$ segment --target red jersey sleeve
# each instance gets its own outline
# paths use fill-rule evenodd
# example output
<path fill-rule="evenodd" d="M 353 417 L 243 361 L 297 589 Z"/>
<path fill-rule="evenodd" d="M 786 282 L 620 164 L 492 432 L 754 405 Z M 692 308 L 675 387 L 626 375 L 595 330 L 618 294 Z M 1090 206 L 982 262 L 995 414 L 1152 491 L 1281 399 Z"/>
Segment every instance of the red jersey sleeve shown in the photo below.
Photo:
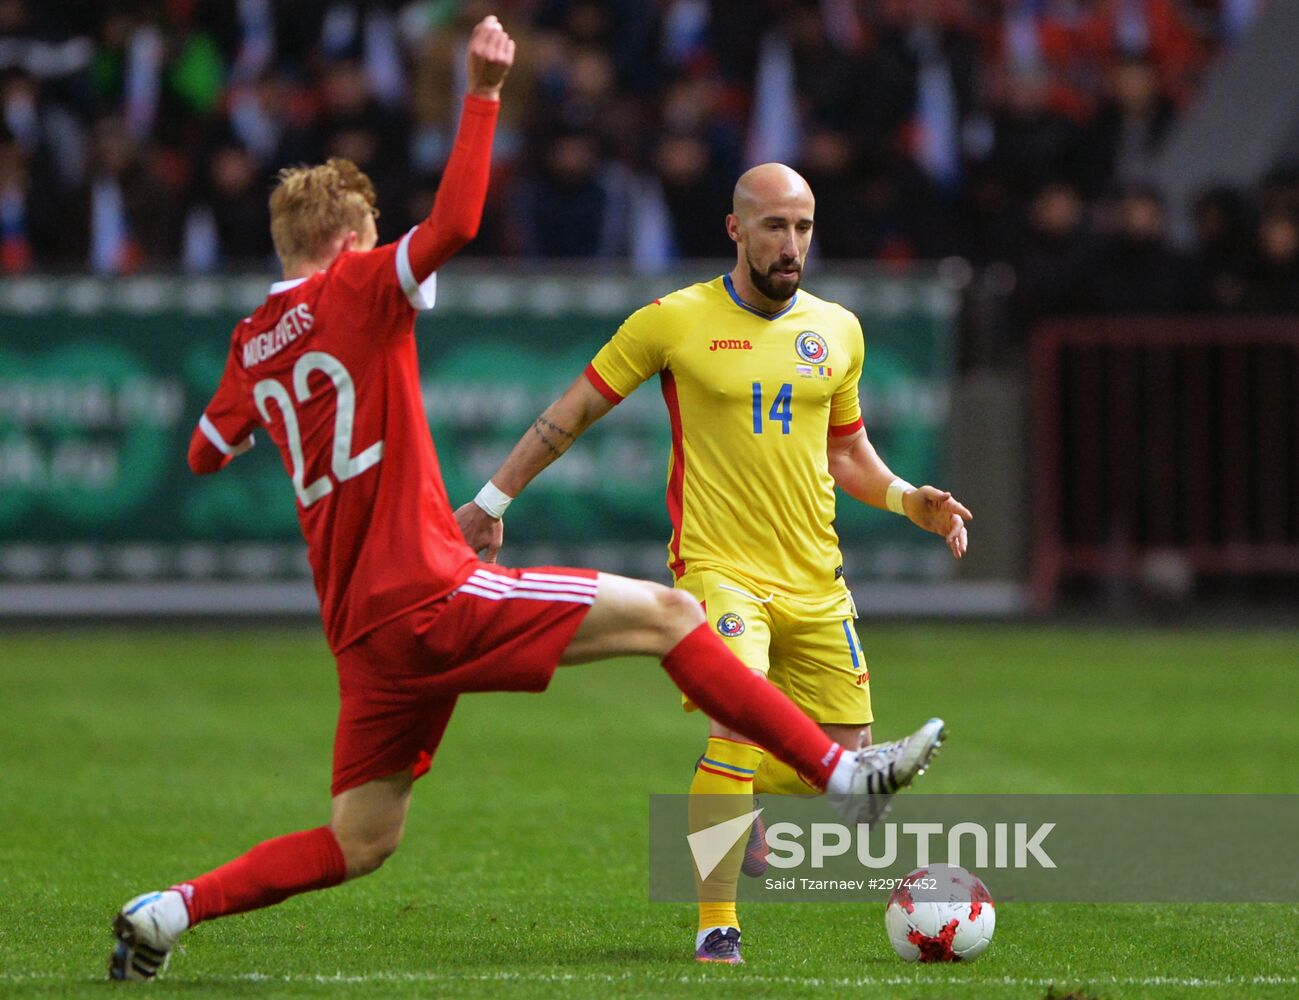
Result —
<path fill-rule="evenodd" d="M 444 263 L 477 235 L 489 182 L 491 150 L 500 103 L 466 95 L 455 142 L 449 158 L 429 217 L 409 232 L 398 245 L 397 266 L 403 285 L 410 295 Z"/>
<path fill-rule="evenodd" d="M 499 104 L 467 95 L 456 139 L 429 216 L 396 242 L 367 253 L 343 253 L 333 267 L 336 286 L 355 308 L 364 308 L 381 319 L 388 329 L 405 329 L 405 325 L 398 321 L 402 313 L 432 309 L 436 301 L 436 270 L 475 237 L 478 232 L 489 179 L 491 150 Z"/>
<path fill-rule="evenodd" d="M 219 385 L 192 434 L 188 456 L 190 468 L 197 474 L 216 472 L 236 456 L 250 449 L 254 445 L 253 430 L 259 422 L 250 398 L 240 384 L 240 374 L 232 349 Z"/>

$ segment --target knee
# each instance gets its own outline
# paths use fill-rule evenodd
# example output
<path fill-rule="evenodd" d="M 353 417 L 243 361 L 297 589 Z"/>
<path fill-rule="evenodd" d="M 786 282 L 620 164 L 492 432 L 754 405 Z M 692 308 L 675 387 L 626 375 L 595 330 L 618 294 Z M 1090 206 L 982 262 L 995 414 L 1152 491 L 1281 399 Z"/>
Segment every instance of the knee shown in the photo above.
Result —
<path fill-rule="evenodd" d="M 654 596 L 659 609 L 659 618 L 663 625 L 666 639 L 674 643 L 706 620 L 702 607 L 694 596 L 685 591 L 659 586 Z"/>
<path fill-rule="evenodd" d="M 396 851 L 401 839 L 401 828 L 379 828 L 371 830 L 335 832 L 346 862 L 347 878 L 355 878 L 369 874 L 377 870 Z"/>

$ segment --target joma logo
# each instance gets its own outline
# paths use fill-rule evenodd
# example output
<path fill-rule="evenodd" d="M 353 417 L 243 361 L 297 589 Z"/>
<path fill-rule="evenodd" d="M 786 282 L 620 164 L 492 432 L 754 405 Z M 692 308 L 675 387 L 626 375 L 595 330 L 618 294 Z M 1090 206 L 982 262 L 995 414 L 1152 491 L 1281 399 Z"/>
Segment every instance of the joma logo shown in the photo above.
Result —
<path fill-rule="evenodd" d="M 710 351 L 713 352 L 720 350 L 753 350 L 752 345 L 750 341 L 737 339 L 719 340 L 716 339 L 711 342 Z"/>

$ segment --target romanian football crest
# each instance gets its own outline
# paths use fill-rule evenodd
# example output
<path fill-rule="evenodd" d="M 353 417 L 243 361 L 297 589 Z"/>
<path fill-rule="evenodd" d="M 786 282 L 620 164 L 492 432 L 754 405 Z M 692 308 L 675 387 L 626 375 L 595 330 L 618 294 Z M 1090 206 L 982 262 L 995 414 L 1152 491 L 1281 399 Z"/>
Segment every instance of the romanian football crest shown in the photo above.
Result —
<path fill-rule="evenodd" d="M 803 331 L 796 336 L 795 346 L 798 357 L 811 364 L 823 364 L 828 356 L 828 346 L 824 338 L 819 334 L 813 331 Z"/>
<path fill-rule="evenodd" d="M 745 631 L 745 625 L 743 620 L 737 613 L 729 612 L 719 618 L 716 625 L 717 630 L 723 637 L 737 637 Z"/>

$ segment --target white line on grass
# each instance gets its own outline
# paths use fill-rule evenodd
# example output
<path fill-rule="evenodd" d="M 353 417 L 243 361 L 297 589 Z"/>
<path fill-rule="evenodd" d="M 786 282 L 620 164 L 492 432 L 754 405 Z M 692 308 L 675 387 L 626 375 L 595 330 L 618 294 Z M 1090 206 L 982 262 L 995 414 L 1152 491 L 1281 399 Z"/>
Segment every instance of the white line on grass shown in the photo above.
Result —
<path fill-rule="evenodd" d="M 835 987 L 944 985 L 953 987 L 968 986 L 1046 987 L 1056 985 L 1201 988 L 1206 989 L 1247 986 L 1299 986 L 1299 976 L 1242 976 L 1211 979 L 1196 977 L 1114 977 L 1064 976 L 1051 978 L 1005 977 L 955 978 L 923 975 L 840 978 L 808 978 L 788 976 L 766 976 L 742 973 L 725 976 L 728 982 L 745 985 L 786 985 L 813 988 Z M 208 984 L 233 983 L 285 983 L 358 985 L 369 983 L 430 983 L 487 982 L 616 984 L 644 980 L 652 982 L 689 984 L 703 981 L 699 975 L 658 975 L 646 970 L 618 974 L 592 973 L 497 972 L 493 973 L 414 972 L 376 972 L 364 974 L 269 974 L 256 972 L 222 976 L 195 972 L 195 979 Z M 44 973 L 0 973 L 0 982 L 68 982 L 67 976 Z"/>

